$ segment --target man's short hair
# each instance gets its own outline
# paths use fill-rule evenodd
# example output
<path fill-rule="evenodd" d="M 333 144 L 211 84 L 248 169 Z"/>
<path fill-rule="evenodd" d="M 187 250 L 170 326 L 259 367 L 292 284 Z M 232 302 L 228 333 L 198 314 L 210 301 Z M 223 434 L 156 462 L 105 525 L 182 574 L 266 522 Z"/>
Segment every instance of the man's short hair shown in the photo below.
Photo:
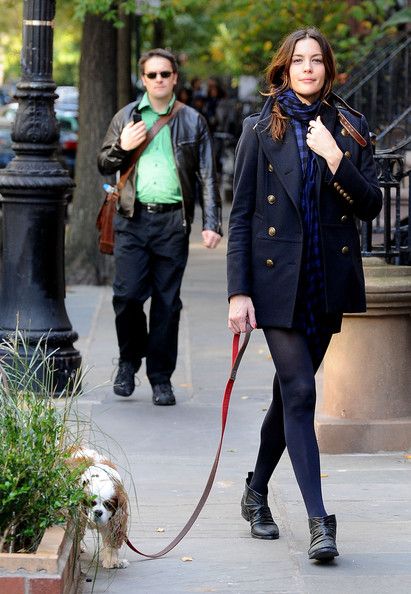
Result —
<path fill-rule="evenodd" d="M 140 58 L 139 63 L 140 73 L 144 75 L 144 65 L 150 58 L 155 57 L 159 57 L 164 58 L 170 61 L 174 73 L 178 73 L 178 66 L 177 61 L 174 55 L 170 52 L 164 49 L 160 48 L 155 48 L 157 49 L 152 49 L 142 54 Z"/>

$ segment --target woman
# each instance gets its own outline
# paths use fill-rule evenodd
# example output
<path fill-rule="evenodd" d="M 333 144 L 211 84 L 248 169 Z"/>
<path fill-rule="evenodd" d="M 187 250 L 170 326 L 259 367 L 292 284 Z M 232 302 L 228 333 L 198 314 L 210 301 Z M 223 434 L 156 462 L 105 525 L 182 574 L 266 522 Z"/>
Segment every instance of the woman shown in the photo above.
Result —
<path fill-rule="evenodd" d="M 365 292 L 358 234 L 355 219 L 372 220 L 381 209 L 382 197 L 378 186 L 367 124 L 364 117 L 341 102 L 331 91 L 335 75 L 335 61 L 329 43 L 317 29 L 309 28 L 289 34 L 267 68 L 268 98 L 261 113 L 246 119 L 237 149 L 234 185 L 234 199 L 229 225 L 228 264 L 229 327 L 235 334 L 246 331 L 247 326 L 263 328 L 276 370 L 273 385 L 273 399 L 261 429 L 261 441 L 254 472 L 248 474 L 241 506 L 243 517 L 250 522 L 253 538 L 276 539 L 280 534 L 267 504 L 268 482 L 286 446 L 307 510 L 311 540 L 308 553 L 310 559 L 328 561 L 337 556 L 335 515 L 327 515 L 321 492 L 319 452 L 314 430 L 315 376 L 334 332 L 339 332 L 343 312 L 365 312 Z"/>

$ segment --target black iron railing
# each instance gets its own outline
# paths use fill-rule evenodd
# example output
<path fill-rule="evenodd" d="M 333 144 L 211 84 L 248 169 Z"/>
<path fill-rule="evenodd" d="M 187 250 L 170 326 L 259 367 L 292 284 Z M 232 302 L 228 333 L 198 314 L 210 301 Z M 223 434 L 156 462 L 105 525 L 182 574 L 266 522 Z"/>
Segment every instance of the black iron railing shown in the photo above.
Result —
<path fill-rule="evenodd" d="M 377 47 L 361 67 L 351 73 L 348 82 L 337 89 L 337 93 L 343 97 L 352 107 L 365 115 L 372 130 L 379 134 L 388 127 L 409 108 L 411 101 L 411 34 L 405 33 L 396 37 L 383 47 Z M 401 140 L 411 134 L 410 125 L 410 118 L 406 117 L 403 122 L 405 128 L 403 137 L 395 140 Z"/>
<path fill-rule="evenodd" d="M 351 72 L 348 82 L 336 90 L 351 106 L 365 115 L 371 130 L 376 131 L 376 145 L 375 158 L 377 166 L 379 182 L 383 192 L 383 208 L 379 216 L 372 222 L 359 224 L 363 256 L 378 256 L 384 258 L 387 263 L 411 265 L 411 232 L 409 224 L 409 218 L 411 203 L 411 171 L 406 161 L 411 149 L 411 36 L 409 32 L 405 32 L 376 47 L 366 61 Z"/>
<path fill-rule="evenodd" d="M 376 151 L 375 158 L 380 186 L 383 192 L 383 208 L 379 216 L 372 222 L 359 224 L 361 237 L 362 255 L 366 257 L 375 256 L 384 258 L 387 263 L 399 265 L 411 265 L 411 228 L 409 224 L 409 216 L 411 208 L 411 169 L 406 168 L 406 150 L 411 147 L 411 136 L 389 150 Z"/>
<path fill-rule="evenodd" d="M 390 125 L 385 128 L 382 132 L 380 132 L 376 138 L 376 144 L 378 151 L 392 150 L 395 152 L 399 146 L 409 145 L 411 141 L 411 105 L 409 105 L 399 116 L 392 121 Z"/>

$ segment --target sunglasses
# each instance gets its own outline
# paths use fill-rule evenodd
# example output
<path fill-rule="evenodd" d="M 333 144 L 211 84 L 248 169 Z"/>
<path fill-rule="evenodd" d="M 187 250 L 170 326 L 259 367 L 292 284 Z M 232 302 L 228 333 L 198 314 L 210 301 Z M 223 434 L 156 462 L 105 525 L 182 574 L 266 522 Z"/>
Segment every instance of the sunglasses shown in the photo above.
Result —
<path fill-rule="evenodd" d="M 145 74 L 146 77 L 150 79 L 154 79 L 156 78 L 158 74 L 162 77 L 160 78 L 166 79 L 170 77 L 173 73 L 172 71 L 163 71 L 159 72 L 150 72 Z"/>

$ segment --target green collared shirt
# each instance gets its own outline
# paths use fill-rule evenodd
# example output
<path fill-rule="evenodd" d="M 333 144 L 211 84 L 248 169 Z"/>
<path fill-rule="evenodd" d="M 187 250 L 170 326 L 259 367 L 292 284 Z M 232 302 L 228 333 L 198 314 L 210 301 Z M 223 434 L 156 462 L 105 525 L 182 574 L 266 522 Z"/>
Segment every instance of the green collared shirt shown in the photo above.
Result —
<path fill-rule="evenodd" d="M 172 146 L 170 127 L 166 124 L 156 135 L 143 152 L 139 159 L 136 176 L 136 198 L 140 201 L 146 203 L 173 203 L 183 200 Z M 161 115 L 168 113 L 173 107 L 175 100 L 174 94 L 165 110 L 161 113 L 155 112 L 150 103 L 147 93 L 145 93 L 138 107 L 148 131 Z"/>

